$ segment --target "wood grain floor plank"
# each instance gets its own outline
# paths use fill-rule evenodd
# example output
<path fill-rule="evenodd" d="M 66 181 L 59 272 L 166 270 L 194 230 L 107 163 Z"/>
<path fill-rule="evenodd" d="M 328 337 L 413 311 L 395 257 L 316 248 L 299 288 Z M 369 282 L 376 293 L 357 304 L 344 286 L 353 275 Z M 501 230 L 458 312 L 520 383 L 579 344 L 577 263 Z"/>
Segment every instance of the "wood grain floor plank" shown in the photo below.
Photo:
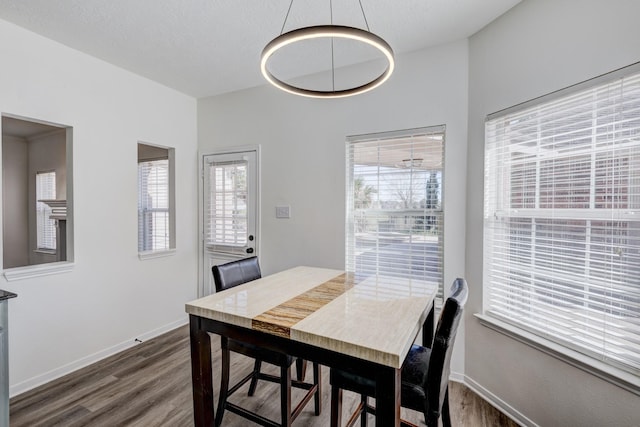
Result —
<path fill-rule="evenodd" d="M 109 375 L 105 376 L 96 375 L 85 380 L 86 382 L 74 380 L 71 384 L 62 388 L 57 386 L 49 388 L 47 384 L 35 389 L 37 393 L 28 392 L 11 400 L 10 413 L 11 425 L 45 425 L 62 413 L 66 412 L 70 408 L 85 407 L 81 405 L 86 397 L 91 395 L 117 381 L 117 378 Z M 65 383 L 66 377 L 59 380 Z M 26 394 L 25 399 L 20 399 Z"/>
<path fill-rule="evenodd" d="M 71 427 L 100 426 L 110 427 L 123 426 L 146 427 L 153 426 L 183 427 L 193 426 L 189 339 L 188 326 L 184 326 L 13 398 L 10 403 L 10 427 L 45 427 L 58 426 Z M 450 389 L 453 426 L 490 427 L 499 426 L 512 427 L 517 425 L 462 384 L 451 383 Z M 232 396 L 233 401 L 274 420 L 279 420 L 279 392 L 277 384 L 261 381 L 253 397 L 246 396 L 246 387 Z M 329 425 L 330 403 L 329 368 L 323 368 L 323 410 L 320 416 L 314 416 L 312 403 L 305 408 L 293 425 L 308 427 L 324 427 Z M 240 377 L 252 369 L 252 360 L 234 353 L 231 367 L 232 379 Z M 359 398 L 354 393 L 344 392 L 343 421 L 354 410 Z M 232 413 L 226 411 L 223 426 L 246 427 L 250 422 Z M 213 372 L 219 372 L 220 366 L 219 337 L 212 335 Z M 403 418 L 420 425 L 425 425 L 420 413 L 403 409 Z M 303 391 L 293 389 L 293 403 L 300 399 Z M 277 367 L 265 365 L 267 372 L 278 374 Z M 218 397 L 219 383 L 214 382 L 214 395 Z M 311 370 L 307 370 L 307 381 L 311 379 Z"/>
<path fill-rule="evenodd" d="M 161 352 L 162 358 L 153 358 L 155 363 L 151 363 L 137 364 L 130 368 L 125 370 L 126 374 L 120 373 L 116 373 L 117 381 L 102 389 L 85 399 L 84 406 L 92 411 L 96 411 L 114 400 L 120 400 L 130 398 L 131 390 L 139 390 L 151 388 L 166 384 L 172 386 L 174 377 L 171 373 L 177 365 L 189 357 L 189 353 L 188 348 L 170 353 Z"/>

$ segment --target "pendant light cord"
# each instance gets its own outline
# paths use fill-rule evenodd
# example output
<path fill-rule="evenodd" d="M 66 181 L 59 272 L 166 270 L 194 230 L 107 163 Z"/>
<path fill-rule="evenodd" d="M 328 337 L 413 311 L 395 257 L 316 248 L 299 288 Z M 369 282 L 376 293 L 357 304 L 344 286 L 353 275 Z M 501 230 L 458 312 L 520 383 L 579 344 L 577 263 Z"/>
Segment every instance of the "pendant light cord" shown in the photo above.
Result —
<path fill-rule="evenodd" d="M 332 36 L 331 41 L 331 60 L 332 68 L 331 66 L 332 72 L 332 90 L 335 91 L 335 74 L 334 53 L 334 39 Z M 332 4 L 332 0 L 329 1 L 330 7 L 330 24 L 333 25 L 333 15 Z"/>
<path fill-rule="evenodd" d="M 362 12 L 366 27 L 368 32 L 370 32 L 370 31 L 367 19 L 362 5 L 362 1 L 360 0 L 359 1 L 360 7 Z"/>
<path fill-rule="evenodd" d="M 290 4 L 287 11 L 281 30 L 280 35 L 282 35 L 284 31 L 285 26 L 293 4 L 293 0 L 291 0 Z M 357 0 L 359 1 L 360 8 L 365 22 L 366 29 L 370 32 L 370 30 L 368 22 L 361 0 Z M 333 17 L 332 4 L 332 0 L 330 0 L 330 22 L 332 26 L 333 24 Z"/>
<path fill-rule="evenodd" d="M 291 1 L 286 14 L 285 17 L 284 21 L 282 26 L 280 35 L 282 35 L 284 31 L 284 28 L 286 24 L 290 11 L 292 6 L 293 0 L 291 0 Z"/>

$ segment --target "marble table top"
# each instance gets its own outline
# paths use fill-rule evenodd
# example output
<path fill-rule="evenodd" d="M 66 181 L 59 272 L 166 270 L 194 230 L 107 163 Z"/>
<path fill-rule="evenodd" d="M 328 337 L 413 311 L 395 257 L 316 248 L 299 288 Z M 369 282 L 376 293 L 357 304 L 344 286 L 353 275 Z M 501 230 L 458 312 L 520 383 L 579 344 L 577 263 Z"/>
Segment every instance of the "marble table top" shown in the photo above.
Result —
<path fill-rule="evenodd" d="M 414 279 L 379 276 L 363 276 L 338 270 L 310 267 L 296 267 L 187 303 L 186 308 L 187 313 L 280 336 L 399 369 L 412 343 L 423 324 L 432 306 L 437 290 L 435 285 Z"/>

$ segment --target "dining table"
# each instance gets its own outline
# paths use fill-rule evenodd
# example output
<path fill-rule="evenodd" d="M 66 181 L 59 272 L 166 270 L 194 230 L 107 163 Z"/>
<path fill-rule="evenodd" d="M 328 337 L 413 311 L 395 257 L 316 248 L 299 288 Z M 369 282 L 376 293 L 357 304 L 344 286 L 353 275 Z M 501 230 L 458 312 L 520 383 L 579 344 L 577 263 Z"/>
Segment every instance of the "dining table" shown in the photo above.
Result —
<path fill-rule="evenodd" d="M 244 341 L 333 368 L 344 369 L 374 381 L 376 385 L 376 426 L 400 426 L 400 395 L 401 365 L 422 328 L 422 345 L 430 347 L 434 328 L 434 303 L 438 285 L 410 277 L 393 277 L 380 274 L 362 274 L 318 267 L 298 266 L 186 303 L 185 310 L 189 314 L 194 422 L 196 426 L 214 426 L 214 399 L 210 333 Z"/>

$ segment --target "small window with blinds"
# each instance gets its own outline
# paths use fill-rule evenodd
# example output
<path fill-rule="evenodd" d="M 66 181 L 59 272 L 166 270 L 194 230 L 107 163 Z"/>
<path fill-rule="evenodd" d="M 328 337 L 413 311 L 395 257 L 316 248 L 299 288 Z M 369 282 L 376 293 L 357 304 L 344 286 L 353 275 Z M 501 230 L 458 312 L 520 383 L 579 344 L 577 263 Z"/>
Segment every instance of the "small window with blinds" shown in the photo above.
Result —
<path fill-rule="evenodd" d="M 608 364 L 636 374 L 640 373 L 640 67 L 632 66 L 489 116 L 485 125 L 484 264 L 484 313 Z"/>
<path fill-rule="evenodd" d="M 54 170 L 49 172 L 40 172 L 36 173 L 36 229 L 37 251 L 56 252 L 56 225 L 55 220 L 51 218 L 52 212 L 52 208 L 42 201 L 52 200 L 56 200 L 56 174 Z"/>
<path fill-rule="evenodd" d="M 174 196 L 173 173 L 173 149 L 169 149 L 145 144 L 138 144 L 138 252 L 155 252 L 166 251 L 175 248 Z"/>
<path fill-rule="evenodd" d="M 433 127 L 352 137 L 347 139 L 347 181 L 346 270 L 366 274 L 375 274 L 423 280 L 436 285 L 442 299 L 443 279 L 443 202 L 442 198 L 445 126 Z"/>

